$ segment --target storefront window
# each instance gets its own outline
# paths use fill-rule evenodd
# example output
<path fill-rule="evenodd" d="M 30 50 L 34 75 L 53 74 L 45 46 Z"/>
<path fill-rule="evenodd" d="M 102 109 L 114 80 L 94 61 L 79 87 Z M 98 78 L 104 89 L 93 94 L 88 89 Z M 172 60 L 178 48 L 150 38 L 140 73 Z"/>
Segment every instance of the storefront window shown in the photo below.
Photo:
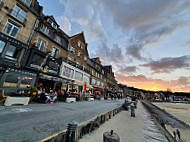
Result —
<path fill-rule="evenodd" d="M 74 70 L 65 66 L 64 65 L 63 74 L 63 75 L 69 78 L 73 78 Z"/>
<path fill-rule="evenodd" d="M 12 45 L 11 44 L 8 48 L 8 49 L 5 56 L 6 58 L 14 61 L 17 61 L 21 53 L 21 49 Z"/>
<path fill-rule="evenodd" d="M 87 76 L 84 76 L 84 82 L 88 83 L 86 84 L 89 85 L 89 80 L 91 79 Z"/>
<path fill-rule="evenodd" d="M 75 73 L 75 79 L 79 81 L 82 81 L 83 77 L 83 74 L 77 71 Z"/>
<path fill-rule="evenodd" d="M 21 79 L 20 88 L 30 88 L 32 83 L 33 79 L 32 77 L 24 77 Z"/>
<path fill-rule="evenodd" d="M 59 64 L 52 61 L 49 61 L 49 69 L 52 70 L 56 71 L 57 73 L 58 69 L 58 66 Z"/>
<path fill-rule="evenodd" d="M 3 86 L 12 87 L 16 87 L 18 82 L 18 76 L 14 74 L 7 74 L 6 78 L 4 82 Z"/>
<path fill-rule="evenodd" d="M 31 65 L 31 67 L 40 68 L 41 64 L 42 65 L 44 58 L 45 57 L 38 56 L 40 55 L 35 54 L 33 57 L 30 67 Z"/>
<path fill-rule="evenodd" d="M 1 54 L 4 48 L 6 43 L 5 42 L 0 40 L 0 52 Z"/>

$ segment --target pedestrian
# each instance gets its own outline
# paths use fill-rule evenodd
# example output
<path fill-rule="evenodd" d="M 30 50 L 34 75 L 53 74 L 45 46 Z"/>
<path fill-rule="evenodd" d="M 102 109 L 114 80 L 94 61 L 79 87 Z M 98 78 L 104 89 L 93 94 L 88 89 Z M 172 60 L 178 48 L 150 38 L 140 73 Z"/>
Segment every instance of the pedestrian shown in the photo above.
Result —
<path fill-rule="evenodd" d="M 179 141 L 181 138 L 180 131 L 177 129 L 176 128 L 176 133 L 178 137 Z"/>
<path fill-rule="evenodd" d="M 135 111 L 134 106 L 134 102 L 132 101 L 131 105 L 130 109 L 131 107 L 131 117 L 135 117 Z"/>
<path fill-rule="evenodd" d="M 173 135 L 176 140 L 176 133 L 177 132 L 173 131 Z"/>
<path fill-rule="evenodd" d="M 165 128 L 165 124 L 163 120 L 161 120 L 160 125 L 164 128 Z"/>

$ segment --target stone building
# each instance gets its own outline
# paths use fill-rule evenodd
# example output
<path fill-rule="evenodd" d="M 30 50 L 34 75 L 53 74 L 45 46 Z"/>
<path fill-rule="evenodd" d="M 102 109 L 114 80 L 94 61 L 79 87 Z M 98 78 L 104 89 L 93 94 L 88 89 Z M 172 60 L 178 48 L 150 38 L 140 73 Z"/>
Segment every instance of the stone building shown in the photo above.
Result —
<path fill-rule="evenodd" d="M 105 69 L 101 63 L 100 58 L 98 57 L 94 58 L 89 59 L 88 64 L 90 68 L 91 78 L 91 84 L 93 87 L 93 94 L 96 95 L 105 95 L 106 78 L 106 73 Z"/>
<path fill-rule="evenodd" d="M 37 75 L 27 70 L 23 69 L 24 65 L 23 64 L 26 59 L 26 53 L 29 46 L 31 42 L 31 36 L 34 31 L 35 26 L 38 25 L 39 19 L 43 9 L 36 0 L 1 0 L 0 3 L 0 92 L 4 89 L 6 94 L 10 94 L 17 93 L 20 88 L 25 88 L 33 86 Z"/>
<path fill-rule="evenodd" d="M 40 20 L 38 25 L 35 29 L 35 31 L 32 37 L 32 40 L 31 45 L 28 52 L 28 58 L 26 63 L 26 67 L 27 69 L 32 71 L 38 75 L 38 80 L 36 80 L 37 86 L 38 87 L 42 87 L 48 89 L 55 89 L 53 90 L 61 89 L 62 83 L 66 83 L 66 80 L 63 79 L 59 76 L 62 63 L 63 60 L 67 58 L 68 50 L 67 52 L 69 36 L 62 31 L 59 27 L 59 25 L 56 21 L 53 16 L 48 16 L 44 15 L 40 17 Z"/>
<path fill-rule="evenodd" d="M 67 59 L 63 62 L 62 63 L 61 77 L 71 80 L 72 83 L 66 84 L 63 86 L 61 87 L 64 89 L 68 88 L 68 89 L 78 93 L 81 92 L 83 92 L 92 88 L 92 87 L 90 84 L 90 76 L 89 67 L 87 64 L 89 57 L 87 46 L 87 44 L 85 40 L 84 33 L 82 32 L 80 33 L 75 35 L 69 38 L 68 53 L 68 55 Z"/>

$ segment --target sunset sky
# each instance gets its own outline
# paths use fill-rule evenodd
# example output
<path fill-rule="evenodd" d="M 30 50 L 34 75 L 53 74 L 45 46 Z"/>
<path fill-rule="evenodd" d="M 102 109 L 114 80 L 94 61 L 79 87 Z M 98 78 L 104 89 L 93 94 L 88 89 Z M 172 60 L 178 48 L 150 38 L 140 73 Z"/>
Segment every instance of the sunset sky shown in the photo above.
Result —
<path fill-rule="evenodd" d="M 190 0 L 38 0 L 44 8 L 44 13 L 47 15 L 53 15 L 64 31 L 70 36 L 78 33 L 84 31 L 85 36 L 89 51 L 90 57 L 100 57 L 103 65 L 111 64 L 113 67 L 117 81 L 126 85 L 144 89 L 155 90 L 165 90 L 169 88 L 173 91 L 183 91 L 190 92 Z"/>

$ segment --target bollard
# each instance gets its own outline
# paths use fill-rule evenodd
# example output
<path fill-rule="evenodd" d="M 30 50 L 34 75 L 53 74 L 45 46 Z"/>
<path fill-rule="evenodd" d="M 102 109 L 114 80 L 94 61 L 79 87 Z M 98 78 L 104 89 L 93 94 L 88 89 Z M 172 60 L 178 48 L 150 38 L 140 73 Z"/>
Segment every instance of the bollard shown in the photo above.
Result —
<path fill-rule="evenodd" d="M 78 124 L 79 123 L 75 121 L 71 121 L 71 123 L 70 121 L 67 128 L 66 137 L 66 142 L 75 142 L 75 138 L 77 138 L 75 136 Z"/>
<path fill-rule="evenodd" d="M 114 133 L 112 129 L 110 132 L 104 132 L 103 135 L 103 142 L 120 142 L 120 138 L 119 138 L 118 134 Z"/>

